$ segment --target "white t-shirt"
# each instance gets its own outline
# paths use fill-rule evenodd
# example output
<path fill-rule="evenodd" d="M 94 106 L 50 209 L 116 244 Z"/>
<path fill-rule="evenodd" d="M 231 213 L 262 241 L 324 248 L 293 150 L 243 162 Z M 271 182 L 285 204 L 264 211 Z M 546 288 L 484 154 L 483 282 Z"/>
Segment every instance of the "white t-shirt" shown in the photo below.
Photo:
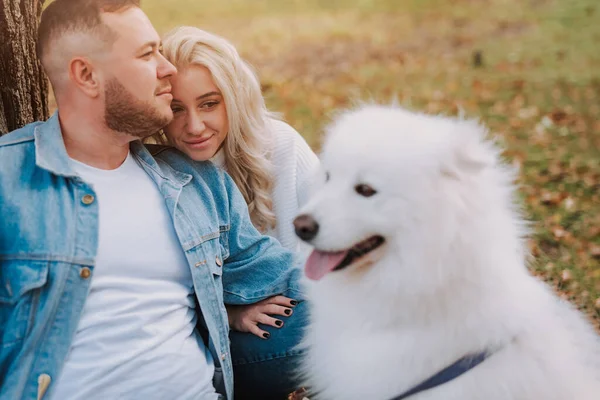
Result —
<path fill-rule="evenodd" d="M 196 319 L 194 295 L 191 273 L 163 198 L 156 185 L 132 156 L 128 155 L 124 163 L 116 170 L 100 170 L 72 160 L 73 168 L 83 180 L 93 186 L 99 209 L 99 245 L 89 293 L 63 371 L 51 391 L 54 400 L 179 399 L 218 399 L 212 384 L 214 365 L 211 355 L 195 330 Z"/>

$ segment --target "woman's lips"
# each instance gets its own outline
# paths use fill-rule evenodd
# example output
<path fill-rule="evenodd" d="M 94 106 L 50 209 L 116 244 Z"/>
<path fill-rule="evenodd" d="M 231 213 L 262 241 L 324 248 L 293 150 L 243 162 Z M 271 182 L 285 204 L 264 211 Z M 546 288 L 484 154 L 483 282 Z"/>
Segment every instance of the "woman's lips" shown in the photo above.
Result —
<path fill-rule="evenodd" d="M 189 147 L 193 149 L 201 149 L 207 147 L 209 143 L 210 139 L 211 139 L 215 136 L 213 135 L 209 136 L 209 137 L 192 141 L 186 141 L 185 144 Z"/>

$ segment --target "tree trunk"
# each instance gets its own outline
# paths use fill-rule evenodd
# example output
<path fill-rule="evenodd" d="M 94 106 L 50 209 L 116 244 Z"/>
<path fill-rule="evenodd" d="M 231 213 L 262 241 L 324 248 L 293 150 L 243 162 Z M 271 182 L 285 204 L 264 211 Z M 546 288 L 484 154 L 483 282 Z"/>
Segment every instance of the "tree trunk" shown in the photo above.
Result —
<path fill-rule="evenodd" d="M 48 118 L 48 81 L 36 56 L 36 39 L 39 20 L 44 0 L 0 0 L 0 135 L 11 131 L 36 120 L 44 120 Z"/>

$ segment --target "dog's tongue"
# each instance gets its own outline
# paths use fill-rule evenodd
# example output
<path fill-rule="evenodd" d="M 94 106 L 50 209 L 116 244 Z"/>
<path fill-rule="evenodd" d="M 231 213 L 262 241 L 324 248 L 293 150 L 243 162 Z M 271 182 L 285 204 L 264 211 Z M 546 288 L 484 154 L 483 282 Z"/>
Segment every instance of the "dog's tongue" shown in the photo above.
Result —
<path fill-rule="evenodd" d="M 316 250 L 313 250 L 306 262 L 305 269 L 305 273 L 308 278 L 314 280 L 319 280 L 334 269 L 345 257 L 347 255 L 347 251 L 335 252 L 324 252 Z"/>

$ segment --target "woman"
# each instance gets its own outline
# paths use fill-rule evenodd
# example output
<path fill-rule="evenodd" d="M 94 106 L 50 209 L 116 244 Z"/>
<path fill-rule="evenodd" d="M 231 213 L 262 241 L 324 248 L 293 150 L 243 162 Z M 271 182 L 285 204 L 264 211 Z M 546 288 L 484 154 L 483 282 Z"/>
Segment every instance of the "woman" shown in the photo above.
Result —
<path fill-rule="evenodd" d="M 228 172 L 245 198 L 252 221 L 257 229 L 278 239 L 282 245 L 294 251 L 303 251 L 293 229 L 292 221 L 305 197 L 309 178 L 319 161 L 301 136 L 287 124 L 278 120 L 267 110 L 257 77 L 247 63 L 242 60 L 234 46 L 223 38 L 193 27 L 180 27 L 168 33 L 163 39 L 163 55 L 178 68 L 178 74 L 172 80 L 172 107 L 174 119 L 157 138 L 161 142 L 173 145 L 196 161 L 211 161 Z M 278 296 L 249 307 L 228 306 L 230 325 L 234 330 L 251 333 L 268 342 L 258 343 L 250 335 L 231 332 L 232 352 L 237 394 L 243 393 L 250 398 L 264 398 L 277 392 L 277 382 L 269 381 L 269 394 L 262 392 L 256 383 L 257 378 L 268 382 L 270 372 L 279 377 L 291 368 L 291 359 L 299 354 L 289 349 L 297 342 L 304 321 L 299 315 L 286 321 L 286 329 L 278 330 L 284 326 L 284 321 L 271 315 L 289 316 L 301 308 L 295 300 Z M 269 333 L 259 327 L 259 323 L 277 328 Z M 279 378 L 282 391 L 288 382 Z M 250 348 L 258 351 L 248 354 Z"/>

